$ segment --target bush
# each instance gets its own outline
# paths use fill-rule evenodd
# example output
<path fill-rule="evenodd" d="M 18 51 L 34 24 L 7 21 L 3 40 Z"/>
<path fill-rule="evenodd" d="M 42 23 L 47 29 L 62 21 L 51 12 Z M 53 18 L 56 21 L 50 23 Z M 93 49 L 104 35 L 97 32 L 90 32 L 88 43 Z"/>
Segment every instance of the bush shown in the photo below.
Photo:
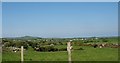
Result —
<path fill-rule="evenodd" d="M 58 50 L 60 51 L 67 51 L 67 48 L 62 48 L 60 49 Z"/>
<path fill-rule="evenodd" d="M 83 48 L 79 48 L 79 50 L 85 50 Z"/>
<path fill-rule="evenodd" d="M 58 43 L 61 45 L 63 45 L 63 43 L 61 42 Z"/>
<path fill-rule="evenodd" d="M 58 48 L 54 48 L 54 46 L 41 46 L 38 48 L 34 48 L 34 50 L 44 52 L 49 52 L 62 51 L 67 51 L 67 48 L 63 48 L 59 49 Z"/>
<path fill-rule="evenodd" d="M 108 42 L 108 40 L 106 39 L 101 40 L 104 42 Z"/>
<path fill-rule="evenodd" d="M 47 52 L 54 51 L 52 52 L 57 51 L 58 51 L 58 49 L 53 47 L 54 46 L 42 46 L 38 48 L 40 49 L 36 51 Z"/>
<path fill-rule="evenodd" d="M 2 47 L 3 54 L 5 52 L 10 52 L 10 49 L 5 47 Z"/>
<path fill-rule="evenodd" d="M 77 48 L 79 49 L 74 49 L 77 50 L 85 50 L 82 48 Z"/>

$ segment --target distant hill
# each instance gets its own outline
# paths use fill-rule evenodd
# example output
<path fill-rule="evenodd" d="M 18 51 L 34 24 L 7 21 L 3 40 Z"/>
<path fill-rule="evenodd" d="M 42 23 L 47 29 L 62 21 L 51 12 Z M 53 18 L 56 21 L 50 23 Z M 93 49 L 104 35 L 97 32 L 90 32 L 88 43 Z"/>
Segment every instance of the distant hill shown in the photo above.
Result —
<path fill-rule="evenodd" d="M 29 36 L 25 36 L 21 37 L 10 37 L 7 39 L 20 39 L 24 40 L 33 39 L 41 39 L 41 37 L 37 37 Z"/>
<path fill-rule="evenodd" d="M 17 37 L 20 39 L 41 39 L 41 37 L 37 37 L 29 36 L 24 36 L 22 37 Z"/>

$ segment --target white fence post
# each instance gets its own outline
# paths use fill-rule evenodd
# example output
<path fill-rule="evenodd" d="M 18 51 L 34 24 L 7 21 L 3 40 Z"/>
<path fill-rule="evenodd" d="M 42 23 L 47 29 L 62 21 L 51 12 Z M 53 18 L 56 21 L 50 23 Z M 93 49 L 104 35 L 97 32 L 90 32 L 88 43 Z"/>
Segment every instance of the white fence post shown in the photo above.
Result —
<path fill-rule="evenodd" d="M 23 54 L 23 46 L 21 46 L 21 62 L 23 62 L 24 61 L 23 56 L 24 52 Z"/>
<path fill-rule="evenodd" d="M 68 59 L 69 63 L 71 63 L 71 42 L 68 42 L 67 45 L 68 57 Z"/>

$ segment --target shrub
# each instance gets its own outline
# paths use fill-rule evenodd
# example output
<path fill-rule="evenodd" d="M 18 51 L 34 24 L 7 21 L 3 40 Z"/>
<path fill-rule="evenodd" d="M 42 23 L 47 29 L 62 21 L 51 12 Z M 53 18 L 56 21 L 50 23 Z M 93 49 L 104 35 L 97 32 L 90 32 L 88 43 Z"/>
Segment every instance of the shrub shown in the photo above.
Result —
<path fill-rule="evenodd" d="M 83 48 L 79 48 L 79 50 L 85 50 Z"/>
<path fill-rule="evenodd" d="M 58 48 L 54 48 L 54 46 L 41 46 L 38 48 L 34 48 L 34 50 L 44 52 L 49 52 L 62 51 L 67 51 L 67 48 L 63 48 L 59 49 Z"/>
<path fill-rule="evenodd" d="M 67 48 L 62 48 L 60 49 L 58 50 L 60 51 L 67 51 Z"/>

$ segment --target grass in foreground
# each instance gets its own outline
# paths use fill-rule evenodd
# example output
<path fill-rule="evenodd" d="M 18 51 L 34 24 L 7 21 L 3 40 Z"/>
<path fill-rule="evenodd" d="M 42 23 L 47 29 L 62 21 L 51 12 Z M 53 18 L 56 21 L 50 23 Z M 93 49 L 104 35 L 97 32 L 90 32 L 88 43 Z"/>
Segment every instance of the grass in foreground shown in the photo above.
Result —
<path fill-rule="evenodd" d="M 100 48 L 102 49 L 98 48 L 95 48 L 87 46 L 72 46 L 75 48 L 80 48 L 80 47 L 84 49 L 85 50 L 73 50 L 72 53 L 72 61 L 117 61 L 118 59 L 118 49 L 116 48 Z M 39 52 L 35 51 L 31 48 L 27 49 L 29 50 L 24 51 L 24 60 L 27 61 L 67 61 L 68 59 L 67 51 L 55 52 Z M 17 53 L 13 52 L 3 52 L 3 56 L 2 60 L 5 61 L 20 61 L 20 52 L 15 52 Z M 62 45 L 63 49 L 65 46 Z M 59 46 L 58 46 L 56 47 L 61 47 Z"/>

